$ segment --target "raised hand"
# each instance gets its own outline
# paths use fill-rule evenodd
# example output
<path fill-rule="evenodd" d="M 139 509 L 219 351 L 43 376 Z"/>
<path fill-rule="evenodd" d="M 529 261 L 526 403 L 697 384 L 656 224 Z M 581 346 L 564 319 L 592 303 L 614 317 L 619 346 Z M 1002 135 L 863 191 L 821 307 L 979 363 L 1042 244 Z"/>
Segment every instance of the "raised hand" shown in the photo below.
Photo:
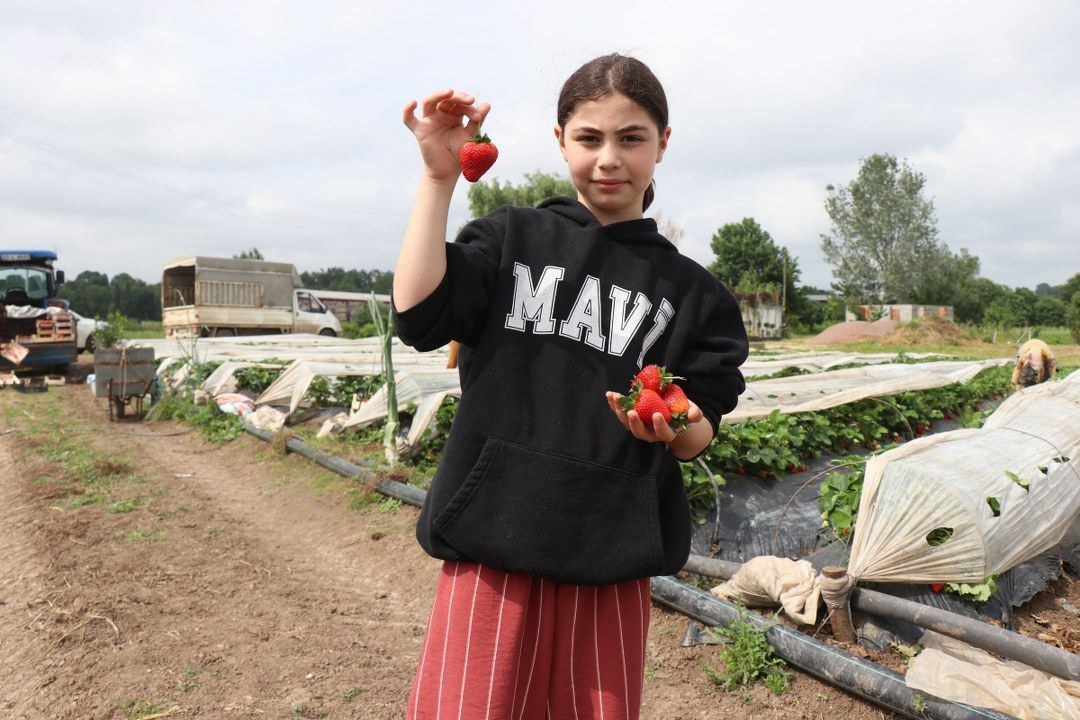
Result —
<path fill-rule="evenodd" d="M 475 98 L 467 93 L 450 89 L 427 95 L 419 105 L 414 99 L 403 110 L 403 122 L 417 139 L 427 175 L 437 181 L 455 180 L 461 169 L 459 154 L 462 145 L 476 134 L 491 108 L 489 103 L 475 104 Z M 421 112 L 418 118 L 415 112 L 419 106 Z"/>

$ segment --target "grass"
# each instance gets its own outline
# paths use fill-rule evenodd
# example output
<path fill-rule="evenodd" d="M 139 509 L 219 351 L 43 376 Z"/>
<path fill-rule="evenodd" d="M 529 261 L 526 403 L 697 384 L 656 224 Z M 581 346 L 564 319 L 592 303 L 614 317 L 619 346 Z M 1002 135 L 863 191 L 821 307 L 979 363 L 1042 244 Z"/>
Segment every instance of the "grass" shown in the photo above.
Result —
<path fill-rule="evenodd" d="M 23 451 L 30 456 L 47 460 L 55 464 L 57 470 L 35 477 L 35 484 L 59 483 L 62 492 L 60 496 L 68 507 L 77 508 L 100 504 L 110 500 L 113 486 L 119 481 L 137 480 L 130 459 L 123 453 L 98 451 L 84 439 L 90 437 L 93 430 L 87 422 L 71 417 L 60 393 L 54 393 L 26 396 L 12 393 L 4 403 L 3 414 L 6 421 L 21 428 L 29 441 L 20 445 Z M 127 512 L 135 506 L 135 500 L 119 500 L 106 508 L 111 512 Z M 126 509 L 125 502 L 132 504 Z"/>
<path fill-rule="evenodd" d="M 124 336 L 130 339 L 156 339 L 165 337 L 164 330 L 161 321 L 143 321 L 129 320 L 129 326 L 125 329 Z"/>
<path fill-rule="evenodd" d="M 984 359 L 1004 357 L 1015 358 L 1019 346 L 1015 341 L 1018 334 L 1003 334 L 998 335 L 998 343 L 978 342 L 968 345 L 940 344 L 930 343 L 914 345 L 869 341 L 830 345 L 812 345 L 807 342 L 811 336 L 799 336 L 780 342 L 786 348 L 811 351 L 832 350 L 861 353 L 935 352 L 963 359 Z M 1058 342 L 1058 333 L 1051 333 L 1049 340 L 1045 331 L 1041 338 L 1051 346 L 1059 365 L 1080 366 L 1080 346 L 1069 342 Z M 1071 339 L 1071 335 L 1064 339 Z"/>

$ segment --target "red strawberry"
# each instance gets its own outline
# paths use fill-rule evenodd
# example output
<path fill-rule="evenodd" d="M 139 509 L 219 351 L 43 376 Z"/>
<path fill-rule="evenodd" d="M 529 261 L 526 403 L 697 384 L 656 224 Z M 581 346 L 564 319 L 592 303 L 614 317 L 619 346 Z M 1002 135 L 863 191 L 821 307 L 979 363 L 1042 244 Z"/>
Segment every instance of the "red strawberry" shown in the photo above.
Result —
<path fill-rule="evenodd" d="M 662 415 L 665 422 L 671 422 L 671 412 L 666 404 L 658 394 L 648 388 L 644 388 L 639 391 L 623 398 L 623 406 L 626 411 L 635 410 L 641 420 L 647 427 L 651 427 L 653 414 L 658 413 Z"/>
<path fill-rule="evenodd" d="M 658 366 L 653 363 L 642 368 L 634 377 L 634 382 L 641 382 L 643 388 L 649 389 L 660 394 L 673 380 L 681 378 L 669 374 L 664 367 Z"/>
<path fill-rule="evenodd" d="M 498 151 L 496 147 L 487 136 L 478 132 L 477 135 L 462 146 L 459 155 L 463 175 L 470 182 L 476 182 L 495 162 L 498 156 Z"/>
<path fill-rule="evenodd" d="M 671 414 L 670 424 L 677 431 L 686 426 L 689 407 L 689 401 L 684 392 L 678 385 L 672 382 L 661 390 L 660 396 L 669 409 Z"/>
<path fill-rule="evenodd" d="M 938 593 L 942 591 L 945 587 L 945 583 L 934 583 L 930 585 L 933 592 Z"/>

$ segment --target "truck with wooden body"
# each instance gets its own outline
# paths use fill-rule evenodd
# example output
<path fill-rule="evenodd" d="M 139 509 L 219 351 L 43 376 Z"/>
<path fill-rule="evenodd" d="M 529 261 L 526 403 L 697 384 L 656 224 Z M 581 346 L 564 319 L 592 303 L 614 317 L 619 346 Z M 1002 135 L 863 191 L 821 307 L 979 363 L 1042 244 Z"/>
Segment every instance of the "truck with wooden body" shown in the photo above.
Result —
<path fill-rule="evenodd" d="M 58 286 L 64 281 L 64 272 L 53 268 L 58 256 L 53 252 L 42 250 L 0 250 L 0 371 L 65 371 L 76 358 L 76 322 L 63 301 L 56 300 Z"/>
<path fill-rule="evenodd" d="M 302 288 L 299 274 L 292 264 L 258 260 L 193 256 L 181 256 L 171 260 L 164 265 L 162 284 L 162 323 L 166 338 L 214 337 L 287 333 L 307 333 L 328 336 L 341 336 L 340 320 L 317 299 L 312 291 Z"/>

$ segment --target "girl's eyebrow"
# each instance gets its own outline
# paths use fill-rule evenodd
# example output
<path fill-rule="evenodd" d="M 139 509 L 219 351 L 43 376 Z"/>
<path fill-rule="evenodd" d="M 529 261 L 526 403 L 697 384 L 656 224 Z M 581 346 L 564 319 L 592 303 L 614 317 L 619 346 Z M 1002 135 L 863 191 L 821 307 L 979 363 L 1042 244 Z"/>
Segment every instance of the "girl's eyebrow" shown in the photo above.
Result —
<path fill-rule="evenodd" d="M 625 127 L 618 129 L 615 134 L 620 134 L 630 132 L 638 132 L 647 131 L 647 127 L 640 125 L 630 125 Z M 587 126 L 580 126 L 573 129 L 578 132 L 587 132 L 597 134 L 603 134 L 603 132 L 599 129 Z"/>

